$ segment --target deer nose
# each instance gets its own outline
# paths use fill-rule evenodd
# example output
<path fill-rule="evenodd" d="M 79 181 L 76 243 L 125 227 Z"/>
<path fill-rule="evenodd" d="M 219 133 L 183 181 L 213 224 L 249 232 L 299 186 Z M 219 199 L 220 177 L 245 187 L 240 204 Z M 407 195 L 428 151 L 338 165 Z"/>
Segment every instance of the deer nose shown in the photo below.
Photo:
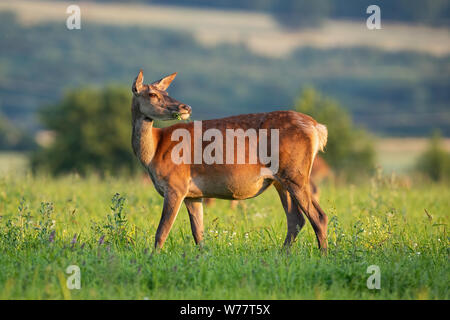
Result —
<path fill-rule="evenodd" d="M 184 110 L 188 112 L 189 113 L 191 113 L 192 110 L 191 107 L 185 104 L 181 104 L 179 105 L 179 109 L 180 111 Z"/>

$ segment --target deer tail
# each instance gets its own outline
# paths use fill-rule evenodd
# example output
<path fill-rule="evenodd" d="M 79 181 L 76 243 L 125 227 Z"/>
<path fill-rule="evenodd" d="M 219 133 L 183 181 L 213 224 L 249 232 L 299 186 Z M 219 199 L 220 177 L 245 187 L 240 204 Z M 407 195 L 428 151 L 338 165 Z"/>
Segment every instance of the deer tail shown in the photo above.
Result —
<path fill-rule="evenodd" d="M 326 146 L 328 136 L 328 132 L 326 126 L 322 124 L 318 123 L 315 126 L 316 132 L 317 130 L 318 142 L 318 150 L 323 151 L 325 146 Z"/>

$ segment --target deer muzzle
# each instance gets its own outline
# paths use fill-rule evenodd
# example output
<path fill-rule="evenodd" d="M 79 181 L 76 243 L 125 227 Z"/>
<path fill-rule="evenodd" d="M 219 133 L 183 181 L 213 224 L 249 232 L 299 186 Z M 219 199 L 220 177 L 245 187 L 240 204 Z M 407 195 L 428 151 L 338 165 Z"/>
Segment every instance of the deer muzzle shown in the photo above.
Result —
<path fill-rule="evenodd" d="M 192 110 L 190 106 L 183 104 L 181 104 L 177 106 L 176 110 L 174 110 L 172 114 L 173 118 L 175 118 L 181 120 L 185 120 L 189 118 L 191 114 Z"/>

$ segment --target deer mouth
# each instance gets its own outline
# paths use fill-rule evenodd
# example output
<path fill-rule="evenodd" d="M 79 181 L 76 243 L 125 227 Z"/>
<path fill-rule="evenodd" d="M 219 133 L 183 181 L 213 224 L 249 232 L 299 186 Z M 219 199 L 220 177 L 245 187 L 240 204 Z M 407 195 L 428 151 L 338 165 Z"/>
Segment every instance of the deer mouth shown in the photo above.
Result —
<path fill-rule="evenodd" d="M 176 119 L 181 120 L 185 120 L 189 118 L 190 116 L 190 112 L 173 112 L 172 115 L 173 118 Z"/>
<path fill-rule="evenodd" d="M 172 112 L 172 117 L 175 119 L 181 120 L 185 120 L 189 118 L 191 114 L 191 109 L 189 106 L 183 105 L 183 107 L 182 108 L 178 108 L 178 110 L 174 112 Z"/>

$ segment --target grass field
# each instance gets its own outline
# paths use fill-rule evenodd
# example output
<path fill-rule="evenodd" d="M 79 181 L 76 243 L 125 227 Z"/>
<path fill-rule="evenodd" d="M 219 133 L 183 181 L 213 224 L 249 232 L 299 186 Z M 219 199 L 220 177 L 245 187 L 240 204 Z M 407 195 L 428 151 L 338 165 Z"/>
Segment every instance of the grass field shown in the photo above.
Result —
<path fill-rule="evenodd" d="M 85 179 L 74 176 L 57 178 L 5 175 L 0 180 L 0 299 L 223 299 L 450 299 L 447 231 L 450 191 L 446 186 L 417 184 L 407 188 L 392 179 L 379 177 L 362 186 L 323 187 L 321 202 L 329 217 L 329 254 L 325 257 L 319 254 L 311 225 L 306 224 L 289 254 L 280 249 L 285 236 L 285 216 L 275 192 L 271 189 L 258 198 L 246 201 L 235 210 L 231 210 L 226 201 L 219 201 L 205 212 L 205 244 L 201 250 L 194 245 L 185 208 L 181 210 L 166 244 L 160 253 L 152 254 L 153 239 L 162 207 L 162 200 L 153 187 L 140 179 L 110 178 L 103 180 L 92 177 Z M 66 268 L 70 265 L 78 265 L 81 271 L 81 290 L 68 290 Z M 381 273 L 381 290 L 369 290 L 366 285 L 369 265 L 379 265 Z"/>

